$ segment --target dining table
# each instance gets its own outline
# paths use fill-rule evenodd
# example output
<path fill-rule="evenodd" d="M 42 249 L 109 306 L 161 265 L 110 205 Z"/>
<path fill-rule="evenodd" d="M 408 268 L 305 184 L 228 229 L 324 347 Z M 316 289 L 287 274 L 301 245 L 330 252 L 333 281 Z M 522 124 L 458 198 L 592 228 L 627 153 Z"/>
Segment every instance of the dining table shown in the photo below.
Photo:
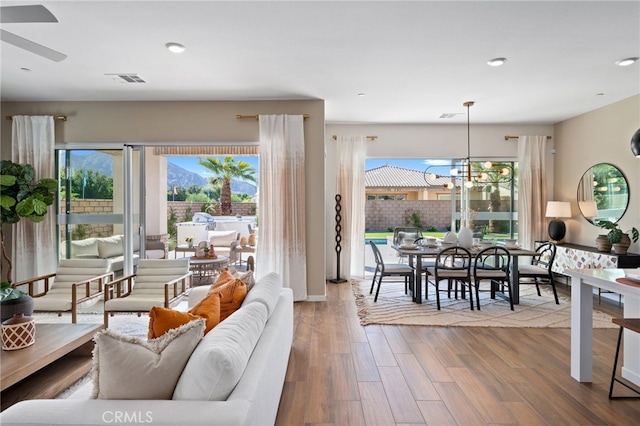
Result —
<path fill-rule="evenodd" d="M 409 265 L 415 269 L 414 288 L 412 292 L 412 298 L 414 302 L 419 304 L 423 303 L 422 286 L 422 263 L 423 258 L 434 258 L 445 248 L 439 244 L 429 246 L 417 245 L 412 248 L 404 246 L 392 245 L 392 248 L 397 251 L 400 255 L 407 256 L 409 260 Z M 538 252 L 518 247 L 505 247 L 509 252 L 512 259 L 510 271 L 511 287 L 511 297 L 514 304 L 519 304 L 519 272 L 517 267 L 520 256 L 536 256 Z M 486 247 L 474 246 L 468 249 L 473 256 L 477 254 Z M 425 297 L 428 290 L 425 285 Z"/>

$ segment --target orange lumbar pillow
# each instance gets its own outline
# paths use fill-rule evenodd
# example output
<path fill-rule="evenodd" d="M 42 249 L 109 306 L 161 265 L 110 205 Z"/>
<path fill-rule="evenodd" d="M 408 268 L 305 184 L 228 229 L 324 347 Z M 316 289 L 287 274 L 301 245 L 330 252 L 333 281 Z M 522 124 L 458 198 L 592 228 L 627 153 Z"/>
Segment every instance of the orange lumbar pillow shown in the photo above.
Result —
<path fill-rule="evenodd" d="M 149 327 L 148 338 L 153 339 L 158 338 L 170 330 L 176 328 L 193 320 L 202 318 L 206 320 L 205 334 L 215 327 L 220 321 L 220 307 L 221 303 L 220 294 L 216 293 L 211 293 L 187 312 L 178 311 L 173 309 L 156 306 L 152 307 L 149 313 Z"/>
<path fill-rule="evenodd" d="M 218 293 L 210 293 L 198 303 L 192 307 L 188 312 L 201 318 L 206 318 L 206 323 L 205 334 L 215 327 L 221 320 L 221 295 Z"/>
<path fill-rule="evenodd" d="M 230 273 L 226 272 L 231 276 L 231 280 L 228 281 L 221 285 L 214 284 L 214 287 L 209 294 L 220 294 L 220 321 L 222 321 L 234 312 L 239 309 L 247 294 L 247 286 L 243 281 L 234 277 Z"/>

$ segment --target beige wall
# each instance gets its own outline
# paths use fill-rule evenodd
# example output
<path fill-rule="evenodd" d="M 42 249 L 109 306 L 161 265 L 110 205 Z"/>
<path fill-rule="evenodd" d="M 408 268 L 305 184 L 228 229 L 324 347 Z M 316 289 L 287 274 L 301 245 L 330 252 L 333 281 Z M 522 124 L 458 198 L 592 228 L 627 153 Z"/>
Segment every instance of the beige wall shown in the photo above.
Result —
<path fill-rule="evenodd" d="M 307 289 L 310 300 L 322 300 L 325 294 L 324 199 L 324 100 L 308 100 L 303 101 L 189 102 L 7 102 L 0 104 L 2 115 L 29 114 L 51 114 L 68 116 L 68 122 L 58 122 L 56 126 L 56 142 L 174 142 L 178 143 L 199 142 L 258 142 L 259 130 L 257 122 L 253 120 L 239 120 L 235 118 L 236 114 L 248 115 L 261 114 L 309 114 L 310 118 L 305 120 L 306 192 L 306 224 L 319 224 L 319 226 L 307 226 L 307 270 L 308 276 Z M 11 132 L 9 123 L 3 119 L 1 133 L 2 158 L 10 159 Z"/>
<path fill-rule="evenodd" d="M 623 171 L 629 183 L 630 199 L 628 210 L 620 221 L 621 228 L 626 231 L 632 227 L 640 228 L 640 159 L 634 157 L 630 149 L 631 136 L 640 128 L 640 94 L 627 99 L 561 122 L 555 125 L 556 146 L 555 183 L 553 190 L 553 199 L 571 202 L 573 218 L 567 220 L 567 242 L 593 246 L 597 234 L 606 234 L 603 230 L 587 222 L 580 214 L 576 200 L 578 183 L 585 171 L 596 163 L 612 163 Z M 635 243 L 628 249 L 632 252 L 640 253 L 640 243 Z"/>

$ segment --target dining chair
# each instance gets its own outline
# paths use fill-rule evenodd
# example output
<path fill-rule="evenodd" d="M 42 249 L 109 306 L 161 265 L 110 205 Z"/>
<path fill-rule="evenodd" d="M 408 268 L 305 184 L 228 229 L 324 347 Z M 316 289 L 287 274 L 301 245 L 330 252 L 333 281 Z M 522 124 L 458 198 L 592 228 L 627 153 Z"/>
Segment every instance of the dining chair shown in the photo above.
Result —
<path fill-rule="evenodd" d="M 541 296 L 539 284 L 549 284 L 552 288 L 556 304 L 559 304 L 552 268 L 556 253 L 556 244 L 552 242 L 547 242 L 540 245 L 536 248 L 536 255 L 531 257 L 531 263 L 527 265 L 513 265 L 518 268 L 519 282 L 513 285 L 528 284 L 535 284 L 537 290 L 538 296 Z M 533 280 L 533 282 L 529 281 L 524 281 L 522 279 Z"/>
<path fill-rule="evenodd" d="M 414 227 L 395 227 L 394 230 L 393 241 L 393 245 L 398 246 L 402 245 L 405 239 L 411 239 L 415 242 L 416 241 L 423 236 L 420 228 Z M 408 256 L 397 253 L 401 261 L 406 260 Z"/>
<path fill-rule="evenodd" d="M 490 284 L 490 293 L 491 299 L 495 299 L 496 292 L 500 287 L 503 288 L 506 286 L 511 310 L 514 311 L 513 301 L 511 295 L 511 283 L 510 274 L 511 254 L 505 247 L 493 246 L 481 250 L 475 257 L 473 269 L 473 276 L 475 284 L 476 302 L 478 310 L 481 310 L 479 294 L 481 282 L 489 280 Z"/>
<path fill-rule="evenodd" d="M 378 248 L 374 242 L 370 241 L 376 264 L 376 268 L 374 274 L 370 291 L 371 295 L 377 278 L 378 283 L 374 299 L 376 303 L 379 293 L 381 284 L 384 277 L 404 277 L 405 291 L 405 295 L 410 287 L 413 292 L 414 284 L 414 269 L 407 265 L 399 263 L 398 264 L 390 263 L 385 263 L 381 254 Z"/>
<path fill-rule="evenodd" d="M 470 308 L 474 310 L 473 301 L 473 294 L 471 290 L 472 285 L 471 276 L 471 267 L 472 257 L 470 251 L 465 248 L 456 246 L 443 249 L 436 257 L 435 266 L 427 268 L 429 274 L 432 278 L 428 282 L 435 287 L 437 308 L 440 311 L 440 292 L 439 283 L 443 280 L 447 280 L 448 286 L 447 291 L 450 297 L 451 284 L 455 282 L 456 288 L 456 298 L 457 296 L 457 285 L 459 282 L 462 286 L 462 295 L 464 299 L 464 288 L 468 286 L 469 290 Z M 428 286 L 425 292 L 428 293 Z"/>

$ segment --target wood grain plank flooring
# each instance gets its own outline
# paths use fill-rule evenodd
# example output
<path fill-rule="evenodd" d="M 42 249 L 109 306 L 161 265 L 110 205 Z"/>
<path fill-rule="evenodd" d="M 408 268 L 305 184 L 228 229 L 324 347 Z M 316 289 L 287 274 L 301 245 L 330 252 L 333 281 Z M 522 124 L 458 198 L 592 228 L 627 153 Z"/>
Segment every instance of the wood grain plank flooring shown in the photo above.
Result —
<path fill-rule="evenodd" d="M 599 425 L 637 425 L 640 421 L 640 400 L 608 400 L 608 389 L 617 335 L 617 329 L 594 329 L 594 383 L 579 383 L 570 377 L 570 329 L 484 328 L 360 325 L 350 283 L 327 284 L 327 302 L 296 302 L 294 309 L 294 341 L 276 424 L 284 426 L 297 425 L 460 425 L 545 425 L 568 424 Z M 595 297 L 594 307 L 614 316 L 623 316 L 619 304 L 604 300 L 599 306 Z M 561 285 L 558 291 L 568 293 Z"/>

